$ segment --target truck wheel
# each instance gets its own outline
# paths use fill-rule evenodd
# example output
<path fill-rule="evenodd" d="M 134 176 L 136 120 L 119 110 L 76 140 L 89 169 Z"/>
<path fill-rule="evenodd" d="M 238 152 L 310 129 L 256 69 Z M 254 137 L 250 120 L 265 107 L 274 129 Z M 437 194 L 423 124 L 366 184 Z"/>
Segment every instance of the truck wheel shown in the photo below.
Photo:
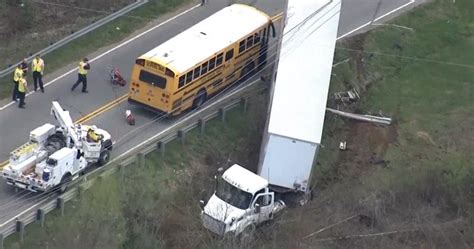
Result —
<path fill-rule="evenodd" d="M 196 94 L 196 96 L 193 102 L 193 109 L 196 109 L 203 105 L 206 100 L 207 96 L 206 90 L 202 89 Z"/>
<path fill-rule="evenodd" d="M 102 147 L 104 150 L 108 150 L 111 151 L 113 147 L 112 141 L 109 139 L 108 139 L 104 141 Z"/>
<path fill-rule="evenodd" d="M 107 150 L 102 151 L 98 160 L 98 164 L 99 166 L 103 166 L 108 163 L 110 157 L 110 153 L 109 150 L 105 149 Z"/>
<path fill-rule="evenodd" d="M 72 179 L 72 178 L 71 174 L 67 173 L 69 174 L 64 175 L 61 180 L 60 184 L 59 193 L 61 194 L 65 192 L 66 192 L 67 189 Z"/>

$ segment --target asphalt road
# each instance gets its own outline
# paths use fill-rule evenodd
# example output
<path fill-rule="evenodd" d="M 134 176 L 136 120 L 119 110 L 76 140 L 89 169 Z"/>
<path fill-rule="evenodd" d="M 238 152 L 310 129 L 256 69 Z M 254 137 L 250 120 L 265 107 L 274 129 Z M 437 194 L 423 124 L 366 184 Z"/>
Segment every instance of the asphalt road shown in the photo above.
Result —
<path fill-rule="evenodd" d="M 112 65 L 118 67 L 128 80 L 135 58 L 167 40 L 227 5 L 228 1 L 218 0 L 210 0 L 208 4 L 203 7 L 198 7 L 162 25 L 92 62 L 88 77 L 89 85 L 89 93 L 83 95 L 78 88 L 74 93 L 69 90 L 77 78 L 76 71 L 68 74 L 48 86 L 45 93 L 35 93 L 28 96 L 26 101 L 27 109 L 18 109 L 16 105 L 0 107 L 0 162 L 7 160 L 9 152 L 28 140 L 29 131 L 47 122 L 55 123 L 49 114 L 52 100 L 58 100 L 63 107 L 70 111 L 74 120 L 95 110 L 99 107 L 127 93 L 127 87 L 112 86 L 108 80 L 108 73 Z M 178 119 L 153 121 L 155 115 L 142 109 L 130 106 L 125 102 L 88 122 L 108 130 L 116 142 L 112 156 L 120 154 L 167 127 Z M 393 10 L 410 2 L 410 0 L 382 0 L 379 5 L 379 0 L 343 0 L 338 36 L 342 36 L 366 24 L 376 17 L 380 17 Z M 0 224 L 37 202 L 41 196 L 27 192 L 16 192 L 0 179 Z M 253 0 L 244 2 L 255 2 L 255 6 L 272 15 L 280 13 L 284 5 L 284 0 Z M 127 125 L 124 120 L 124 111 L 130 108 L 137 118 L 137 126 L 133 128 Z M 64 74 L 72 68 L 66 68 L 60 72 L 56 72 L 55 76 Z M 45 83 L 53 80 L 46 72 Z M 96 57 L 92 54 L 89 59 Z M 139 126 L 147 124 L 144 128 Z"/>

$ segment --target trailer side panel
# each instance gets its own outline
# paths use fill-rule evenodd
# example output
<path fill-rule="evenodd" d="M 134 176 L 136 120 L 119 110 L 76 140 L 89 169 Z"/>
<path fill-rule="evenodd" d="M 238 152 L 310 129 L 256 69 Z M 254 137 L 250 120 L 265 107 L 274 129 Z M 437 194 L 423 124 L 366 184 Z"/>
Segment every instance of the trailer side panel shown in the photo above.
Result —
<path fill-rule="evenodd" d="M 281 136 L 273 134 L 269 134 L 265 139 L 266 149 L 262 158 L 261 167 L 260 165 L 258 174 L 268 180 L 270 185 L 291 189 L 299 190 L 305 192 L 307 189 L 314 159 L 318 147 L 317 144 Z"/>

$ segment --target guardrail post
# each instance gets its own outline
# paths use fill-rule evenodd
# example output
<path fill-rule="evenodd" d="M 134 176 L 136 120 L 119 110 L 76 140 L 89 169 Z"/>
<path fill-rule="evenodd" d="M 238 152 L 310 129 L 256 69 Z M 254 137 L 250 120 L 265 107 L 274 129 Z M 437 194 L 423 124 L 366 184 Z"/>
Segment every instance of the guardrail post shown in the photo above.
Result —
<path fill-rule="evenodd" d="M 206 122 L 204 119 L 200 118 L 198 121 L 198 125 L 200 129 L 200 133 L 203 134 L 204 134 L 205 130 Z"/>
<path fill-rule="evenodd" d="M 163 141 L 159 141 L 158 144 L 158 148 L 162 155 L 166 154 L 165 153 L 166 145 Z"/>
<path fill-rule="evenodd" d="M 119 170 L 121 179 L 123 180 L 123 179 L 125 175 L 125 167 L 127 167 L 123 164 L 119 164 Z"/>
<path fill-rule="evenodd" d="M 144 153 L 140 152 L 138 154 L 137 152 L 138 165 L 141 167 L 145 165 L 145 157 Z"/>
<path fill-rule="evenodd" d="M 181 144 L 183 144 L 184 146 L 185 142 L 185 137 L 186 135 L 185 131 L 180 129 L 179 131 L 178 129 L 178 137 L 180 140 Z"/>
<path fill-rule="evenodd" d="M 16 230 L 19 234 L 20 238 L 20 241 L 23 241 L 24 237 L 25 227 L 25 223 L 23 221 L 17 220 L 16 223 Z"/>
<path fill-rule="evenodd" d="M 4 241 L 5 235 L 4 237 L 3 233 L 0 233 L 0 249 L 4 249 Z"/>
<path fill-rule="evenodd" d="M 45 219 L 45 210 L 43 209 L 38 209 L 37 212 L 37 219 L 40 223 L 40 226 L 43 227 L 44 227 Z"/>
<path fill-rule="evenodd" d="M 226 109 L 224 108 L 219 108 L 219 114 L 221 118 L 221 121 L 224 122 L 225 122 L 226 114 Z"/>
<path fill-rule="evenodd" d="M 243 108 L 243 113 L 246 113 L 247 112 L 248 104 L 248 99 L 247 97 L 243 97 L 242 96 L 241 101 Z"/>
<path fill-rule="evenodd" d="M 57 200 L 57 208 L 59 208 L 61 213 L 61 216 L 64 216 L 64 207 L 65 202 L 64 198 L 60 197 Z"/>
<path fill-rule="evenodd" d="M 84 195 L 85 187 L 83 185 L 79 185 L 77 188 L 77 194 L 78 198 L 82 198 L 83 193 Z"/>

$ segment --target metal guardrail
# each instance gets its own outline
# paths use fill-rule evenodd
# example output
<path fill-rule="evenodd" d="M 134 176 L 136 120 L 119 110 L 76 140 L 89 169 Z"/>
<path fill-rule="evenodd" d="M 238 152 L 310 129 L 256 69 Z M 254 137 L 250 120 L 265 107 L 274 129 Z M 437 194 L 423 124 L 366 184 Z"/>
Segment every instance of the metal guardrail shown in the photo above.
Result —
<path fill-rule="evenodd" d="M 176 126 L 146 143 L 131 150 L 114 159 L 106 165 L 82 177 L 73 184 L 70 190 L 56 198 L 48 200 L 25 214 L 17 217 L 13 220 L 0 228 L 0 249 L 3 249 L 3 240 L 9 236 L 17 232 L 20 234 L 20 238 L 22 241 L 25 231 L 25 227 L 33 222 L 38 221 L 43 225 L 46 214 L 56 209 L 60 209 L 62 215 L 64 212 L 64 203 L 74 198 L 79 195 L 85 190 L 91 187 L 96 180 L 113 174 L 125 167 L 136 162 L 140 163 L 144 161 L 143 157 L 150 152 L 158 150 L 162 153 L 165 153 L 165 145 L 174 140 L 178 139 L 184 142 L 186 133 L 191 131 L 196 128 L 200 128 L 202 134 L 207 122 L 219 116 L 222 121 L 226 121 L 226 112 L 238 106 L 243 106 L 243 111 L 246 112 L 249 96 L 255 94 L 255 92 L 244 94 L 229 101 L 225 106 L 214 111 L 201 118 L 185 123 Z M 240 90 L 237 90 L 233 93 L 229 94 L 229 98 L 236 94 L 243 92 L 248 87 L 244 87 Z M 211 105 L 209 109 L 215 107 Z M 249 84 L 248 89 L 249 87 L 254 84 Z M 207 109 L 202 110 L 207 112 Z M 62 206 L 60 204 L 61 200 Z"/>
<path fill-rule="evenodd" d="M 326 110 L 335 114 L 338 115 L 345 117 L 362 121 L 380 124 L 385 125 L 390 125 L 392 122 L 392 118 L 387 117 L 370 115 L 358 114 L 350 113 L 337 110 L 330 108 L 326 108 Z"/>
<path fill-rule="evenodd" d="M 39 51 L 26 58 L 30 63 L 34 57 L 38 54 L 45 55 L 51 52 L 72 41 L 75 39 L 80 37 L 87 33 L 96 29 L 103 25 L 104 25 L 129 12 L 147 3 L 149 0 L 136 0 L 135 2 L 111 14 L 106 17 L 99 20 L 62 39 Z M 10 65 L 6 68 L 0 71 L 0 77 L 3 77 L 7 75 L 12 72 L 15 67 L 19 62 L 14 64 Z"/>

